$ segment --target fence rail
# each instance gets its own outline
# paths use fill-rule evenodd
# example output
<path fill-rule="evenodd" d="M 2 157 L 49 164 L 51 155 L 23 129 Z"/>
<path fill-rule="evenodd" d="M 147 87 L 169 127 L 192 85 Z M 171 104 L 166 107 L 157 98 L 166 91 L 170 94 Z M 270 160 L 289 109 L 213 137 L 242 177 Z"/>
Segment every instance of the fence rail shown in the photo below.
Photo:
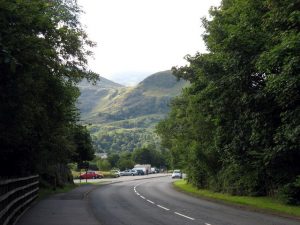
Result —
<path fill-rule="evenodd" d="M 22 214 L 38 196 L 39 184 L 39 178 L 38 174 L 33 176 L 11 179 L 0 180 L 0 225 L 13 225 L 19 218 Z"/>

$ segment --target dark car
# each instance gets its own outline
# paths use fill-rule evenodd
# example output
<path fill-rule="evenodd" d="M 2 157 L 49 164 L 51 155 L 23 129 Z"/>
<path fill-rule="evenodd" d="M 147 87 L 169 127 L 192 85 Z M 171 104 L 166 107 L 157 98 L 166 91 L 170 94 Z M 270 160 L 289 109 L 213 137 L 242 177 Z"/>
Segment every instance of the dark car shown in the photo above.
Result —
<path fill-rule="evenodd" d="M 104 176 L 104 175 L 100 173 L 96 173 L 95 171 L 88 171 L 85 173 L 80 175 L 80 179 L 92 179 L 103 178 Z"/>
<path fill-rule="evenodd" d="M 136 169 L 137 173 L 137 175 L 145 175 L 144 171 L 141 169 Z"/>

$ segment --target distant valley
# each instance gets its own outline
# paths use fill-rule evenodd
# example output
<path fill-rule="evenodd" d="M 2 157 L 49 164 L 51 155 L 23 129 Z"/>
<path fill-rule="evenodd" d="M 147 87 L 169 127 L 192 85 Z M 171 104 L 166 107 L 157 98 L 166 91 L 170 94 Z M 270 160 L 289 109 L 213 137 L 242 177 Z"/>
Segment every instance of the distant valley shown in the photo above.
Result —
<path fill-rule="evenodd" d="M 81 82 L 79 86 L 81 93 L 78 102 L 78 107 L 81 113 L 81 120 L 86 124 L 92 135 L 95 144 L 99 152 L 112 152 L 131 151 L 135 148 L 145 145 L 159 145 L 159 139 L 154 132 L 155 125 L 166 116 L 169 110 L 169 104 L 171 99 L 181 93 L 182 88 L 189 84 L 185 81 L 177 81 L 177 78 L 172 75 L 171 71 L 163 71 L 151 75 L 134 87 L 126 87 L 103 78 L 95 85 L 85 82 Z"/>

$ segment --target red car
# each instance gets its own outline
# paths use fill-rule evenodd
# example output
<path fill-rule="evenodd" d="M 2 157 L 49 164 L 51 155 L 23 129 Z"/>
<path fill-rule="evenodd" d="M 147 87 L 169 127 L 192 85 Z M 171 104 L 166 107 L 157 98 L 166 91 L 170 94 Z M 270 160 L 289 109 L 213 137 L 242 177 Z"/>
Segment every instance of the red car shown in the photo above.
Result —
<path fill-rule="evenodd" d="M 80 175 L 80 179 L 93 179 L 102 178 L 104 177 L 103 174 L 99 173 L 97 173 L 94 171 L 88 171 L 85 173 Z"/>

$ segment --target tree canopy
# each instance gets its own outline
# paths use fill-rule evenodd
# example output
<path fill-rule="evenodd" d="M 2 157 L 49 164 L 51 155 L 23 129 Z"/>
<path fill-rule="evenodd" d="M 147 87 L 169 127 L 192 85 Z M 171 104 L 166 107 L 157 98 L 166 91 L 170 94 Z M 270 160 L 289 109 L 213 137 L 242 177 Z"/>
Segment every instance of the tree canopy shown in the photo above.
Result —
<path fill-rule="evenodd" d="M 279 1 L 275 0 L 223 0 L 221 6 L 210 10 L 211 19 L 203 19 L 203 25 L 206 31 L 203 36 L 209 52 L 186 57 L 190 65 L 178 68 L 173 68 L 174 73 L 180 78 L 188 79 L 191 83 L 191 87 L 185 89 L 182 95 L 173 101 L 171 111 L 168 118 L 161 122 L 157 127 L 157 131 L 162 138 L 162 144 L 170 149 L 174 165 L 180 165 L 188 171 L 188 180 L 196 186 L 235 194 L 250 195 L 286 195 L 291 203 L 300 202 L 300 153 L 299 149 L 300 119 L 299 95 L 300 85 L 299 71 L 300 55 L 300 37 L 299 28 L 300 2 L 292 0 Z"/>
<path fill-rule="evenodd" d="M 84 78 L 91 80 L 97 79 L 97 74 L 87 70 L 87 57 L 91 55 L 90 49 L 95 45 L 89 40 L 78 19 L 80 12 L 75 0 L 55 0 L 51 1 L 33 0 L 24 0 L 16 1 L 2 0 L 0 4 L 0 122 L 0 172 L 2 176 L 23 175 L 35 173 L 51 173 L 47 170 L 57 164 L 65 165 L 77 156 L 81 155 L 83 150 L 82 143 L 89 145 L 89 134 L 77 124 L 78 114 L 75 104 L 79 92 L 75 84 Z"/>

